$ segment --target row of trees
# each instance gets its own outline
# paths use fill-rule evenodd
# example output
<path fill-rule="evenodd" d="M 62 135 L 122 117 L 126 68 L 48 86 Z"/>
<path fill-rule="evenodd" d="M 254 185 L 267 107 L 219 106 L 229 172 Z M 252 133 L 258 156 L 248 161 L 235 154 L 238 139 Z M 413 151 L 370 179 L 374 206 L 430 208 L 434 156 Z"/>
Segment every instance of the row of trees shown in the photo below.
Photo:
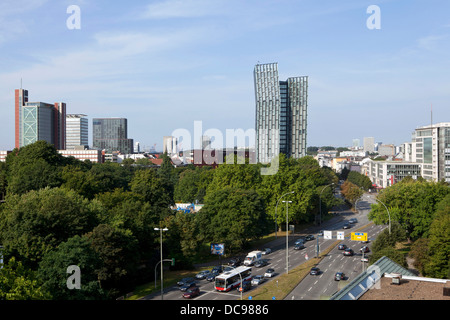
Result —
<path fill-rule="evenodd" d="M 412 243 L 409 255 L 415 260 L 415 265 L 424 276 L 439 278 L 450 278 L 450 188 L 446 182 L 431 182 L 420 179 L 416 181 L 411 178 L 405 178 L 400 182 L 389 187 L 379 194 L 378 198 L 389 210 L 389 215 L 383 205 L 379 203 L 372 205 L 372 209 L 369 215 L 370 219 L 379 224 L 385 224 L 391 221 L 391 236 L 386 229 L 383 235 L 379 237 L 373 247 L 374 251 L 380 251 L 379 255 L 388 255 L 401 264 L 405 265 L 404 255 L 400 255 L 395 249 L 395 244 L 404 240 Z"/>
<path fill-rule="evenodd" d="M 281 195 L 290 191 L 295 191 L 288 199 L 293 201 L 289 208 L 289 223 L 312 222 L 319 211 L 319 192 L 324 186 L 337 181 L 337 177 L 331 170 L 319 167 L 313 158 L 291 159 L 280 156 L 278 173 L 266 176 L 261 175 L 262 164 L 223 164 L 216 169 L 188 166 L 175 169 L 167 156 L 163 156 L 163 164 L 158 168 L 109 163 L 94 164 L 60 156 L 52 145 L 39 141 L 8 154 L 6 163 L 0 165 L 0 188 L 6 202 L 0 205 L 0 242 L 6 262 L 0 272 L 0 299 L 112 299 L 133 289 L 136 284 L 153 280 L 154 267 L 159 260 L 159 235 L 153 229 L 162 225 L 170 230 L 164 233 L 164 254 L 176 259 L 176 268 L 187 268 L 200 259 L 211 242 L 223 242 L 230 254 L 246 248 L 249 242 L 273 231 L 275 222 L 282 226 L 285 221 L 285 213 L 279 209 L 275 217 L 275 208 Z M 80 266 L 82 283 L 80 290 L 68 290 L 66 283 L 68 276 L 66 268 L 71 265 Z M 179 201 L 204 203 L 203 209 L 194 215 L 176 212 L 169 207 Z M 331 188 L 326 188 L 321 197 L 322 213 L 336 203 Z"/>

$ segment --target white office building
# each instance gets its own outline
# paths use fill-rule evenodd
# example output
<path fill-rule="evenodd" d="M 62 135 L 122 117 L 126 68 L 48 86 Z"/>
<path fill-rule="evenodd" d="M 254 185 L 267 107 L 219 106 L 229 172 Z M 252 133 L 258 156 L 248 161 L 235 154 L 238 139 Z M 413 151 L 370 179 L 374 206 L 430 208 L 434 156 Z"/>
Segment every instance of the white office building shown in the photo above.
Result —
<path fill-rule="evenodd" d="M 66 114 L 66 149 L 74 149 L 81 146 L 87 149 L 88 145 L 88 120 L 86 114 Z"/>

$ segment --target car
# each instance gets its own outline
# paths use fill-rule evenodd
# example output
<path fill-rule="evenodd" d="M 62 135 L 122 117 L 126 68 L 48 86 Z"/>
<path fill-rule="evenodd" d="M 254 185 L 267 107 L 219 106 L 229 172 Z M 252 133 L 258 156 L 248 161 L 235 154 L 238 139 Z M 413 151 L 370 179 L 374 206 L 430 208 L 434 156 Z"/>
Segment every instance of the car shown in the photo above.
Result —
<path fill-rule="evenodd" d="M 213 269 L 210 273 L 205 279 L 210 282 L 214 281 L 216 276 L 221 273 L 220 272 L 220 271 L 216 269 Z"/>
<path fill-rule="evenodd" d="M 349 225 L 348 223 L 344 225 L 343 228 L 344 229 L 349 229 L 351 227 L 350 224 Z"/>
<path fill-rule="evenodd" d="M 196 282 L 189 282 L 179 287 L 180 291 L 184 292 L 185 291 L 194 287 L 196 287 Z"/>
<path fill-rule="evenodd" d="M 304 244 L 302 243 L 298 243 L 300 244 L 297 244 L 294 246 L 294 250 L 300 250 L 305 248 Z"/>
<path fill-rule="evenodd" d="M 241 265 L 241 259 L 239 258 L 235 258 L 231 259 L 228 263 L 228 266 L 236 267 L 240 265 Z"/>
<path fill-rule="evenodd" d="M 317 267 L 313 267 L 312 269 L 311 267 L 310 274 L 311 275 L 319 275 L 320 271 L 321 270 Z"/>
<path fill-rule="evenodd" d="M 265 276 L 259 275 L 255 275 L 257 276 L 254 276 L 251 282 L 252 285 L 257 285 L 261 284 L 267 280 L 263 277 Z"/>
<path fill-rule="evenodd" d="M 264 275 L 264 277 L 269 278 L 270 278 L 275 275 L 275 270 L 272 268 L 268 268 L 270 269 L 267 269 Z"/>
<path fill-rule="evenodd" d="M 183 298 L 192 298 L 196 296 L 200 295 L 200 288 L 196 286 L 191 288 L 190 288 L 186 290 L 187 291 L 183 293 Z"/>
<path fill-rule="evenodd" d="M 320 230 L 318 234 L 319 236 L 323 236 L 324 234 L 324 230 Z"/>
<path fill-rule="evenodd" d="M 213 273 L 216 271 L 220 273 L 224 270 L 223 269 L 222 265 L 218 265 L 220 266 L 214 266 L 212 270 L 210 271 Z"/>
<path fill-rule="evenodd" d="M 243 281 L 242 284 L 242 289 L 243 291 L 241 292 L 244 292 L 251 289 L 251 282 L 249 281 Z M 238 290 L 240 293 L 241 286 L 240 284 L 237 288 L 237 292 Z"/>
<path fill-rule="evenodd" d="M 206 279 L 206 278 L 210 273 L 211 275 L 211 271 L 209 270 L 202 270 L 204 271 L 200 271 L 195 277 L 197 279 Z"/>
<path fill-rule="evenodd" d="M 302 245 L 305 241 L 305 238 L 300 238 L 295 241 L 295 245 L 302 243 Z"/>
<path fill-rule="evenodd" d="M 370 252 L 370 249 L 366 246 L 364 246 L 360 248 L 360 252 L 362 253 L 366 253 Z"/>
<path fill-rule="evenodd" d="M 346 248 L 343 253 L 345 257 L 346 256 L 353 256 L 354 252 L 351 248 Z"/>
<path fill-rule="evenodd" d="M 267 265 L 268 264 L 268 260 L 266 259 L 260 259 L 260 260 L 255 262 L 254 265 L 255 267 L 259 268 Z"/>
<path fill-rule="evenodd" d="M 368 256 L 365 256 L 361 257 L 361 262 L 369 262 L 369 257 Z"/>
<path fill-rule="evenodd" d="M 263 248 L 265 249 L 261 250 L 263 255 L 269 254 L 272 253 L 272 249 L 270 248 Z"/>
<path fill-rule="evenodd" d="M 306 241 L 310 241 L 315 239 L 314 235 L 307 235 L 305 238 Z"/>
<path fill-rule="evenodd" d="M 334 277 L 334 280 L 337 281 L 344 280 L 345 276 L 346 275 L 342 272 L 337 272 Z"/>
<path fill-rule="evenodd" d="M 357 223 L 357 219 L 355 218 L 351 218 L 351 220 L 350 218 L 348 222 L 351 224 Z"/>
<path fill-rule="evenodd" d="M 178 286 L 182 286 L 186 284 L 186 283 L 190 283 L 195 281 L 196 280 L 192 277 L 186 277 L 188 278 L 184 278 L 180 280 L 177 282 Z"/>
<path fill-rule="evenodd" d="M 338 250 L 344 250 L 348 247 L 344 244 L 339 244 L 338 246 Z"/>

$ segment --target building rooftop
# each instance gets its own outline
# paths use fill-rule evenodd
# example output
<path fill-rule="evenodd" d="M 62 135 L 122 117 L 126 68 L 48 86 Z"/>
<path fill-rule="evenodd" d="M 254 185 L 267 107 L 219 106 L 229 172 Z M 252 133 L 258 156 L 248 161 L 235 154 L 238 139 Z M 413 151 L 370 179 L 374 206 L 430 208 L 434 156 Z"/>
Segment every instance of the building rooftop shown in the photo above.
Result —
<path fill-rule="evenodd" d="M 450 283 L 429 281 L 424 280 L 427 278 L 413 277 L 406 277 L 401 279 L 399 284 L 393 284 L 391 278 L 387 277 L 382 277 L 379 289 L 369 290 L 361 296 L 358 300 L 450 300 L 450 296 L 444 296 L 444 288 L 450 288 Z"/>
<path fill-rule="evenodd" d="M 444 295 L 444 290 L 450 294 L 450 280 L 418 277 L 412 272 L 402 267 L 388 258 L 384 256 L 377 261 L 372 265 L 368 267 L 367 271 L 361 273 L 351 281 L 344 288 L 333 295 L 330 299 L 333 300 L 450 300 L 450 295 Z M 402 275 L 399 284 L 394 284 L 392 279 L 394 274 Z"/>

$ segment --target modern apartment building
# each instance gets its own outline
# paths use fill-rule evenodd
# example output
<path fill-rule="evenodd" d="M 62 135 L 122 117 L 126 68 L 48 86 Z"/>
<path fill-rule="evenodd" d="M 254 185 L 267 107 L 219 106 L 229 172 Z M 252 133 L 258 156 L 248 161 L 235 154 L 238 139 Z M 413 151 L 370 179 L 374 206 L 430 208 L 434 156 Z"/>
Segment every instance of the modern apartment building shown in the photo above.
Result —
<path fill-rule="evenodd" d="M 52 104 L 41 102 L 28 102 L 28 90 L 22 89 L 15 89 L 15 147 L 19 148 L 35 142 L 39 140 L 44 140 L 54 145 L 58 149 L 65 149 L 66 137 L 66 125 L 65 121 L 66 115 L 66 104 L 62 102 L 56 102 Z"/>
<path fill-rule="evenodd" d="M 412 135 L 412 140 L 408 154 L 412 161 L 422 164 L 422 177 L 428 180 L 439 181 L 443 179 L 447 182 L 450 182 L 450 122 L 443 122 L 435 124 L 420 127 L 415 130 Z"/>
<path fill-rule="evenodd" d="M 93 118 L 93 148 L 95 148 L 106 151 L 106 153 L 110 153 L 117 151 L 123 154 L 129 154 L 133 153 L 134 148 L 133 143 L 133 139 L 128 139 L 127 134 L 127 118 Z"/>
<path fill-rule="evenodd" d="M 66 114 L 66 149 L 74 149 L 81 146 L 87 149 L 89 145 L 88 138 L 88 120 L 86 114 Z"/>
<path fill-rule="evenodd" d="M 385 188 L 396 183 L 401 181 L 405 177 L 409 176 L 415 179 L 421 176 L 421 164 L 412 162 L 394 161 L 375 161 L 368 159 L 363 162 L 362 168 L 362 173 L 368 176 L 374 185 L 379 188 Z"/>
<path fill-rule="evenodd" d="M 307 117 L 308 77 L 306 76 L 288 78 L 285 82 L 279 80 L 277 63 L 271 63 L 267 64 L 257 64 L 254 69 L 254 80 L 256 111 L 256 122 L 255 126 L 256 136 L 256 162 L 268 163 L 280 153 L 284 153 L 288 157 L 300 158 L 306 155 Z"/>

